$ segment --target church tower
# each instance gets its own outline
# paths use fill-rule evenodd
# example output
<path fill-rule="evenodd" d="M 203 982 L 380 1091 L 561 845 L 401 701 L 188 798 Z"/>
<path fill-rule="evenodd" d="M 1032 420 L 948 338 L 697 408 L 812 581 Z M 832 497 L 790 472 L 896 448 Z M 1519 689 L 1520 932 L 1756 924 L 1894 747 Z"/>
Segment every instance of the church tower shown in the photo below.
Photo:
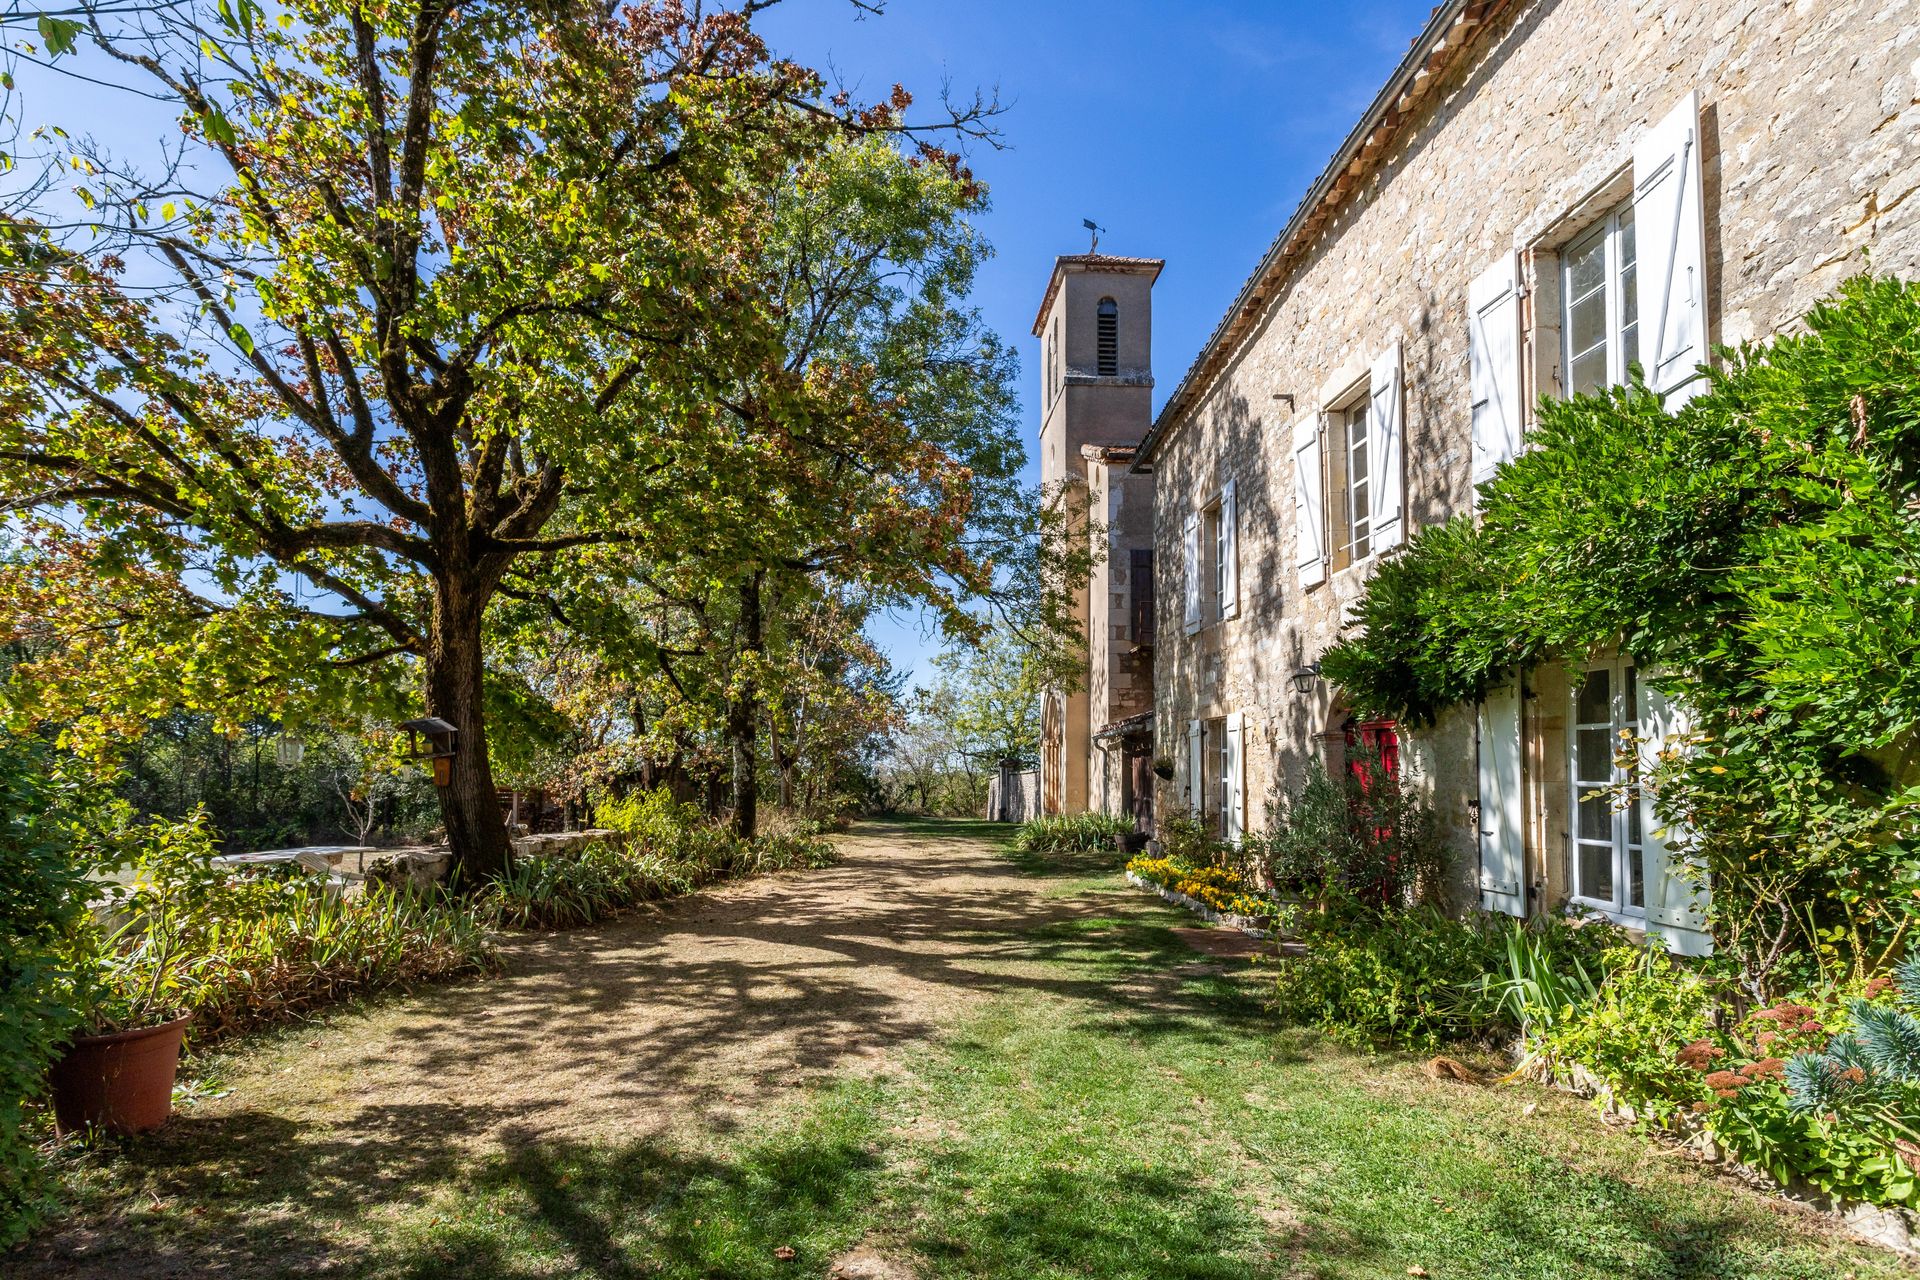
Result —
<path fill-rule="evenodd" d="M 1032 330 L 1040 345 L 1041 479 L 1049 495 L 1062 491 L 1089 517 L 1084 524 L 1097 556 L 1091 582 L 1079 589 L 1074 606 L 1087 640 L 1087 671 L 1078 690 L 1048 690 L 1043 704 L 1040 761 L 1040 809 L 1049 814 L 1097 811 L 1134 814 L 1143 831 L 1151 831 L 1150 725 L 1152 700 L 1152 478 L 1129 472 L 1135 451 L 1152 422 L 1151 291 L 1165 261 L 1088 253 L 1057 258 Z"/>

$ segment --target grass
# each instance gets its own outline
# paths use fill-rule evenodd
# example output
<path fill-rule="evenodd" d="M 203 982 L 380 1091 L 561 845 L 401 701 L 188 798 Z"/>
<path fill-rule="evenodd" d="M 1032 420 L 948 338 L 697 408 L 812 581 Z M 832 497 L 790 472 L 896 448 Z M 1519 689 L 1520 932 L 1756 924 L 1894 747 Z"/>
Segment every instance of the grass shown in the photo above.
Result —
<path fill-rule="evenodd" d="M 126 1159 L 84 1158 L 73 1171 L 86 1223 L 103 1236 L 141 1233 L 149 1255 L 204 1263 L 228 1247 L 251 1254 L 255 1273 L 394 1277 L 821 1277 L 834 1256 L 859 1244 L 910 1265 L 919 1277 L 1401 1278 L 1466 1277 L 1831 1280 L 1905 1274 L 1885 1256 L 1807 1229 L 1789 1211 L 1633 1134 L 1604 1127 L 1585 1103 L 1527 1086 L 1483 1089 L 1427 1079 L 1415 1058 L 1351 1054 L 1308 1032 L 1276 1032 L 1261 1005 L 1258 979 L 1201 961 L 1172 930 L 1192 922 L 1076 855 L 1015 859 L 1056 908 L 998 945 L 1010 982 L 937 1041 L 905 1051 L 900 1070 L 772 1097 L 731 1132 L 705 1127 L 638 1142 L 511 1141 L 475 1155 L 449 1139 L 457 1118 L 403 1105 L 346 1135 L 302 1135 L 299 1160 L 271 1160 L 292 1136 L 261 1112 L 176 1122 L 167 1141 L 137 1144 Z M 961 824 L 900 826 L 950 837 Z"/>

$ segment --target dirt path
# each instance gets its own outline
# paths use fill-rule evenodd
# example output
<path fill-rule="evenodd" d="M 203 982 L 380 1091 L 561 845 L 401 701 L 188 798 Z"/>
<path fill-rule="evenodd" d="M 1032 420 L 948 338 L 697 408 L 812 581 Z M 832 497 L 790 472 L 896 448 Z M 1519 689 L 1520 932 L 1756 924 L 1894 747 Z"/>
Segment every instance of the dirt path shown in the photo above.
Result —
<path fill-rule="evenodd" d="M 979 824 L 955 824 L 955 831 L 868 825 L 838 839 L 843 859 L 831 868 L 726 885 L 588 929 L 508 938 L 502 976 L 427 989 L 332 1019 L 309 1038 L 296 1033 L 247 1048 L 224 1065 L 225 1096 L 195 1104 L 138 1147 L 144 1190 L 106 1215 L 85 1213 L 29 1248 L 26 1274 L 54 1276 L 248 1275 L 264 1253 L 282 1263 L 310 1248 L 317 1264 L 332 1248 L 291 1238 L 252 1211 L 228 1235 L 206 1220 L 166 1227 L 170 1207 L 239 1198 L 350 1219 L 389 1196 L 402 1199 L 474 1158 L 542 1143 L 636 1142 L 694 1126 L 724 1133 L 805 1085 L 848 1071 L 887 1071 L 902 1046 L 928 1037 L 995 992 L 1026 986 L 1072 989 L 1047 967 L 1035 929 L 1090 907 L 1046 897 L 1047 881 L 1027 878 L 979 838 Z"/>
<path fill-rule="evenodd" d="M 977 840 L 869 826 L 839 839 L 843 860 L 829 869 L 744 882 L 672 902 L 605 926 L 509 939 L 504 949 L 508 972 L 496 979 L 436 989 L 332 1027 L 313 1047 L 297 1044 L 256 1064 L 259 1071 L 228 1080 L 233 1096 L 197 1110 L 211 1117 L 233 1106 L 337 1126 L 393 1109 L 460 1116 L 456 1129 L 471 1139 L 638 1137 L 699 1117 L 723 1124 L 776 1090 L 853 1067 L 879 1068 L 896 1045 L 926 1036 L 970 1001 L 1019 981 L 1019 934 L 1066 911 Z"/>

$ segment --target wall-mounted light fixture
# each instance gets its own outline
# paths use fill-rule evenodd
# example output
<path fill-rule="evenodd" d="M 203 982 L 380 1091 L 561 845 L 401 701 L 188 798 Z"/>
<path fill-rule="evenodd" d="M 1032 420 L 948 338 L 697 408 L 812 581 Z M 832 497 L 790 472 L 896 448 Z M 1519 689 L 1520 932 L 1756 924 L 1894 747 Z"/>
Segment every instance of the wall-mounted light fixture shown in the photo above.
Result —
<path fill-rule="evenodd" d="M 1293 671 L 1291 678 L 1295 690 L 1298 694 L 1305 695 L 1311 693 L 1320 676 L 1320 663 L 1316 660 L 1304 668 Z"/>
<path fill-rule="evenodd" d="M 409 758 L 431 760 L 434 782 L 439 788 L 450 784 L 451 762 L 456 752 L 455 743 L 459 730 L 453 724 L 437 717 L 425 717 L 401 723 L 398 727 L 408 732 L 410 745 Z M 431 749 L 427 752 L 419 751 L 418 735 L 426 735 Z"/>

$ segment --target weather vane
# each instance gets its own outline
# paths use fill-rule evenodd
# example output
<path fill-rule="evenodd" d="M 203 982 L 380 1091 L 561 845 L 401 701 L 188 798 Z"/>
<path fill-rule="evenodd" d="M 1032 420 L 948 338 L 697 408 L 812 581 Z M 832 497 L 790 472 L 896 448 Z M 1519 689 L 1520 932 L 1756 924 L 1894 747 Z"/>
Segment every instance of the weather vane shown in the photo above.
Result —
<path fill-rule="evenodd" d="M 1099 235 L 1106 229 L 1097 225 L 1093 220 L 1083 218 L 1083 226 L 1092 233 L 1092 242 L 1089 252 L 1089 256 L 1097 254 Z"/>

